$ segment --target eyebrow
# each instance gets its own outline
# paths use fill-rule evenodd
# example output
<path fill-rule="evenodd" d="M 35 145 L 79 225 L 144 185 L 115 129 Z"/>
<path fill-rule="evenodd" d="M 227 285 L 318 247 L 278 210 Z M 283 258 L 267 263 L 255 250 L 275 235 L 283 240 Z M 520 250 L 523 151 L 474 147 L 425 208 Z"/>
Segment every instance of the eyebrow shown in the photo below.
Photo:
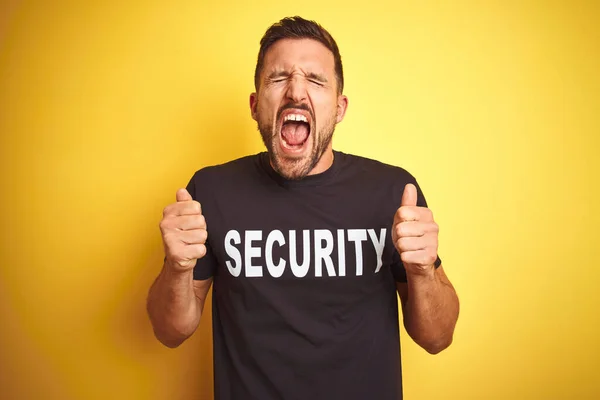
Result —
<path fill-rule="evenodd" d="M 281 70 L 279 71 L 274 71 L 268 75 L 267 79 L 271 80 L 273 79 L 289 77 L 290 73 L 286 71 Z M 326 83 L 328 82 L 327 78 L 324 75 L 312 72 L 310 72 L 306 74 L 306 78 L 315 80 Z"/>
<path fill-rule="evenodd" d="M 327 79 L 324 75 L 311 72 L 310 71 L 307 75 L 307 78 L 319 81 L 325 83 L 329 82 L 328 81 Z"/>
<path fill-rule="evenodd" d="M 267 79 L 271 80 L 274 79 L 278 78 L 287 77 L 289 76 L 289 73 L 285 71 L 281 70 L 277 71 L 274 71 L 270 74 L 268 75 Z"/>

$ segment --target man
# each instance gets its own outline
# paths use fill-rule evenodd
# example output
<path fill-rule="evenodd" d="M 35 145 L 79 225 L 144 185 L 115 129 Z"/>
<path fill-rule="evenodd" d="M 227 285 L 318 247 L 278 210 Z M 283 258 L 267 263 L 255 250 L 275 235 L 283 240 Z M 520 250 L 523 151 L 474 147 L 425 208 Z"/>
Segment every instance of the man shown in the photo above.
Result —
<path fill-rule="evenodd" d="M 414 177 L 403 169 L 332 150 L 331 140 L 336 124 L 342 121 L 349 101 L 343 94 L 343 71 L 338 47 L 328 32 L 316 23 L 297 17 L 284 19 L 270 27 L 262 38 L 255 75 L 256 92 L 250 96 L 251 115 L 257 121 L 267 152 L 197 171 L 186 188 L 175 193 L 177 202 L 166 207 L 160 226 L 166 255 L 164 265 L 148 296 L 148 311 L 157 338 L 168 347 L 176 347 L 193 334 L 200 321 L 209 286 L 213 285 L 213 318 L 215 397 L 219 400 L 276 399 L 402 399 L 402 390 L 397 299 L 397 292 L 402 302 L 405 329 L 415 342 L 431 353 L 437 353 L 450 345 L 458 314 L 458 298 L 437 257 L 438 228 Z"/>

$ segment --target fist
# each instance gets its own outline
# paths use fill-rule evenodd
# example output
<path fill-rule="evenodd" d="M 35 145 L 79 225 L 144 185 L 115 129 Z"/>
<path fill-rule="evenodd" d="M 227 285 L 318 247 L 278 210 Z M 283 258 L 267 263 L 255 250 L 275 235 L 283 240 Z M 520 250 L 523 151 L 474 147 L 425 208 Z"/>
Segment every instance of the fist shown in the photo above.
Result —
<path fill-rule="evenodd" d="M 205 244 L 208 236 L 206 227 L 206 223 L 201 210 L 201 204 L 193 200 L 190 194 L 184 189 L 179 189 L 176 194 L 176 202 L 167 206 L 163 212 L 163 217 L 160 223 L 160 227 L 166 258 L 166 264 L 174 268 L 179 271 L 187 271 L 193 269 L 197 260 L 205 256 L 206 252 Z"/>
<path fill-rule="evenodd" d="M 432 211 L 425 207 L 417 207 L 417 192 L 416 187 L 412 184 L 407 184 L 404 190 L 400 207 L 395 214 L 392 231 L 392 239 L 395 246 L 405 267 L 407 275 L 414 274 L 426 274 L 432 272 L 434 268 L 434 264 L 437 259 L 438 241 L 439 226 L 434 222 Z"/>

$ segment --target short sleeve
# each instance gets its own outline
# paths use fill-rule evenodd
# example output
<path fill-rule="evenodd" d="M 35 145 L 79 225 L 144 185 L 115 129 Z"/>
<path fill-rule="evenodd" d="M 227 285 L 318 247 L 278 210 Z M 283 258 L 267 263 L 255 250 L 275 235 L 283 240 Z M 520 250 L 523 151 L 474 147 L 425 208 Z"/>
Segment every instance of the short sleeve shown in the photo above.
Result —
<path fill-rule="evenodd" d="M 210 234 L 209 238 L 205 244 L 207 252 L 203 258 L 197 260 L 194 268 L 193 275 L 194 280 L 205 280 L 214 276 L 217 269 L 217 261 L 210 245 Z M 200 181 L 198 171 L 189 182 L 186 188 L 194 200 L 200 202 L 207 225 L 207 230 L 209 225 L 209 219 L 205 212 L 205 208 L 208 208 L 208 204 L 211 200 L 203 194 L 211 192 L 204 187 Z"/>
<path fill-rule="evenodd" d="M 406 270 L 401 260 L 398 252 L 394 248 L 394 253 L 392 259 L 391 270 L 393 275 L 396 282 L 407 282 Z M 422 207 L 427 207 L 427 203 L 424 195 L 419 185 L 413 177 L 410 182 L 406 183 L 411 183 L 415 185 L 417 189 L 417 206 Z M 434 264 L 435 268 L 439 268 L 442 262 L 438 254 L 438 256 Z M 403 197 L 401 192 L 400 194 L 400 199 Z M 403 187 L 402 191 L 403 192 L 404 188 Z"/>

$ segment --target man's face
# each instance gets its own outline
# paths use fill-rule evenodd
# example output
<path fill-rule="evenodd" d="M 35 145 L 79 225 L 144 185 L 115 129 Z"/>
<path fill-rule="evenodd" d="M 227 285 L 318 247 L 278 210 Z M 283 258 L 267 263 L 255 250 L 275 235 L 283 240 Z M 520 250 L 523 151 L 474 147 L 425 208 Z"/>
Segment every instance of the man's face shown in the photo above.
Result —
<path fill-rule="evenodd" d="M 342 120 L 347 106 L 347 97 L 338 94 L 333 54 L 320 42 L 309 39 L 281 39 L 271 46 L 265 55 L 258 92 L 251 95 L 250 100 L 252 116 L 257 122 L 260 133 L 269 153 L 272 165 L 279 174 L 288 179 L 300 179 L 311 173 L 321 172 L 329 166 L 320 166 L 319 162 L 326 151 L 331 152 L 331 140 L 336 124 Z"/>

